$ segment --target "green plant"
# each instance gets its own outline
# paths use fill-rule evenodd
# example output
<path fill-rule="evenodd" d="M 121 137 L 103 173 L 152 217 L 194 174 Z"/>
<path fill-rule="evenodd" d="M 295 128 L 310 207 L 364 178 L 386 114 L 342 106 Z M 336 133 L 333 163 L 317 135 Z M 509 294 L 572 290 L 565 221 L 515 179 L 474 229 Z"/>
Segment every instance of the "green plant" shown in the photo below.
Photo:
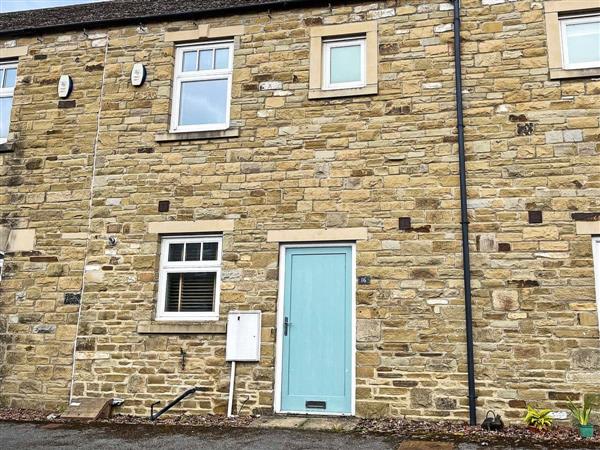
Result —
<path fill-rule="evenodd" d="M 579 424 L 584 426 L 589 424 L 589 422 L 593 407 L 595 406 L 592 401 L 590 397 L 585 397 L 583 404 L 580 408 L 574 404 L 570 398 L 568 402 L 568 407 L 572 414 Z"/>
<path fill-rule="evenodd" d="M 540 431 L 550 427 L 553 423 L 553 419 L 549 414 L 553 411 L 549 409 L 540 409 L 540 410 L 533 408 L 530 404 L 527 407 L 527 412 L 523 420 L 530 426 L 536 428 Z"/>

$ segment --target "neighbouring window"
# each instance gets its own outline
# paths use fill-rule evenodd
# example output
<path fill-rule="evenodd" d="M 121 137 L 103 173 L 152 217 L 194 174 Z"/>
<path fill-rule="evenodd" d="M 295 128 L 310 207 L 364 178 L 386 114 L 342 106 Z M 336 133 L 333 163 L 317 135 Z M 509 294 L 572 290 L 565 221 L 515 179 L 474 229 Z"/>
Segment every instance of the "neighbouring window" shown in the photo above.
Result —
<path fill-rule="evenodd" d="M 600 5 L 599 1 L 583 0 L 544 0 L 544 14 L 546 29 L 546 39 L 548 54 L 549 79 L 594 78 L 600 76 Z"/>
<path fill-rule="evenodd" d="M 598 324 L 600 327 L 600 236 L 592 238 L 593 254 L 594 265 L 595 281 L 596 301 L 596 306 L 598 317 Z"/>
<path fill-rule="evenodd" d="M 219 316 L 219 300 L 221 271 L 222 237 L 166 237 L 162 239 L 161 249 L 159 283 L 159 294 L 156 318 L 160 320 L 217 320 Z"/>
<path fill-rule="evenodd" d="M 600 67 L 600 14 L 590 14 L 578 16 L 568 16 L 560 18 L 563 65 L 564 69 L 582 69 Z"/>
<path fill-rule="evenodd" d="M 229 128 L 233 57 L 233 42 L 227 41 L 177 47 L 176 52 L 174 88 L 171 128 L 171 132 L 185 132 L 223 130 Z"/>
<path fill-rule="evenodd" d="M 13 101 L 14 89 L 16 84 L 17 66 L 17 62 L 1 63 L 0 61 L 0 143 L 5 143 L 7 140 L 9 131 L 10 119 Z"/>
<path fill-rule="evenodd" d="M 366 37 L 350 38 L 331 39 L 323 40 L 323 89 L 343 89 L 364 87 L 366 83 Z"/>

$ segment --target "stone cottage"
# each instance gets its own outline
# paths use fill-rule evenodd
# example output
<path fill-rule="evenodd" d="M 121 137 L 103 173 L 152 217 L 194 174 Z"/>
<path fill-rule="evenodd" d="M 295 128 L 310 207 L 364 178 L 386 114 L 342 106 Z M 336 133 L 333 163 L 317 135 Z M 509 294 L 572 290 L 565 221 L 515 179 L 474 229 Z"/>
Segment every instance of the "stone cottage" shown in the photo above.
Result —
<path fill-rule="evenodd" d="M 123 398 L 121 411 L 146 416 L 152 403 L 169 401 L 191 386 L 207 389 L 186 400 L 185 409 L 197 414 L 226 412 L 230 367 L 225 358 L 226 322 L 229 311 L 262 311 L 260 361 L 237 364 L 235 411 L 241 413 L 307 413 L 466 419 L 492 408 L 517 421 L 527 403 L 561 409 L 568 398 L 579 400 L 600 391 L 600 346 L 597 303 L 600 299 L 600 6 L 596 0 L 465 0 L 459 5 L 443 0 L 318 1 L 236 0 L 109 2 L 0 15 L 0 243 L 4 265 L 0 286 L 0 404 L 11 407 L 64 408 L 74 398 Z M 459 115 L 464 112 L 464 146 Z"/>

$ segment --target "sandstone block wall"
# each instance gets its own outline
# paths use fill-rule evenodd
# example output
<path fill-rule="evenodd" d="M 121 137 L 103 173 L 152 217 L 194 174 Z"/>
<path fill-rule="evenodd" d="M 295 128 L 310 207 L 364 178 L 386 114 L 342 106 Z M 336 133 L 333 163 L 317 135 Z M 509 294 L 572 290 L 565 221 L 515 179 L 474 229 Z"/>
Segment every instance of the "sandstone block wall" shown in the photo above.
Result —
<path fill-rule="evenodd" d="M 305 228 L 368 227 L 369 239 L 357 243 L 357 275 L 371 275 L 372 284 L 357 286 L 357 414 L 462 419 L 467 417 L 465 342 L 452 41 L 452 13 L 450 3 L 410 1 L 371 2 L 206 19 L 211 26 L 246 25 L 235 53 L 231 117 L 240 137 L 156 143 L 156 134 L 167 132 L 174 61 L 174 44 L 163 39 L 166 31 L 193 29 L 191 21 L 62 33 L 18 39 L 18 45 L 29 45 L 29 55 L 20 59 L 12 127 L 18 136 L 15 153 L 0 155 L 1 220 L 13 227 L 36 229 L 35 252 L 9 254 L 0 296 L 1 368 L 0 400 L 5 405 L 54 408 L 67 404 L 75 355 L 73 395 L 124 397 L 123 413 L 146 414 L 153 400 L 169 400 L 189 386 L 208 386 L 210 393 L 185 402 L 185 407 L 196 413 L 225 412 L 229 369 L 224 360 L 224 334 L 156 335 L 138 334 L 138 323 L 152 321 L 156 299 L 159 237 L 148 232 L 148 222 L 234 219 L 234 231 L 224 233 L 221 323 L 231 309 L 260 309 L 264 312 L 262 362 L 239 365 L 237 390 L 240 405 L 248 396 L 243 413 L 272 411 L 279 244 L 266 241 L 268 230 Z M 467 0 L 463 4 L 465 105 L 475 329 L 476 374 L 480 412 L 494 407 L 510 419 L 520 418 L 525 401 L 560 408 L 566 398 L 599 391 L 600 352 L 590 235 L 578 235 L 572 213 L 600 211 L 600 81 L 591 79 L 556 81 L 549 80 L 542 1 Z M 379 93 L 373 96 L 308 100 L 309 26 L 377 19 L 379 27 Z M 76 88 L 68 101 L 58 101 L 55 86 L 61 73 L 71 74 Z M 149 78 L 141 89 L 131 87 L 128 76 L 134 62 L 146 63 Z M 83 291 L 82 305 L 65 305 L 65 295 Z M 543 210 L 543 224 L 527 223 L 530 210 Z M 412 229 L 399 231 L 398 217 L 412 217 Z M 170 200 L 170 212 L 158 213 L 159 200 Z M 188 352 L 185 370 L 180 367 L 180 348 Z M 258 88 L 267 81 L 273 89 Z"/>

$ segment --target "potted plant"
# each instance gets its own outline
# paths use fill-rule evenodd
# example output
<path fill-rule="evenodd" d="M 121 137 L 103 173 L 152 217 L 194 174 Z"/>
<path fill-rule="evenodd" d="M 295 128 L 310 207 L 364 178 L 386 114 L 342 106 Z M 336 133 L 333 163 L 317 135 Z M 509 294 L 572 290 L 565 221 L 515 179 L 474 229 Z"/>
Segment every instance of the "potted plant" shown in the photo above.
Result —
<path fill-rule="evenodd" d="M 553 421 L 551 414 L 552 410 L 548 409 L 541 409 L 539 410 L 529 405 L 527 407 L 527 412 L 523 420 L 528 426 L 531 430 L 538 431 L 542 431 L 548 428 L 552 425 Z"/>
<path fill-rule="evenodd" d="M 590 397 L 584 397 L 584 401 L 581 407 L 576 406 L 569 398 L 568 407 L 571 413 L 578 423 L 579 433 L 582 438 L 592 438 L 594 433 L 593 425 L 589 423 L 593 407 Z"/>

